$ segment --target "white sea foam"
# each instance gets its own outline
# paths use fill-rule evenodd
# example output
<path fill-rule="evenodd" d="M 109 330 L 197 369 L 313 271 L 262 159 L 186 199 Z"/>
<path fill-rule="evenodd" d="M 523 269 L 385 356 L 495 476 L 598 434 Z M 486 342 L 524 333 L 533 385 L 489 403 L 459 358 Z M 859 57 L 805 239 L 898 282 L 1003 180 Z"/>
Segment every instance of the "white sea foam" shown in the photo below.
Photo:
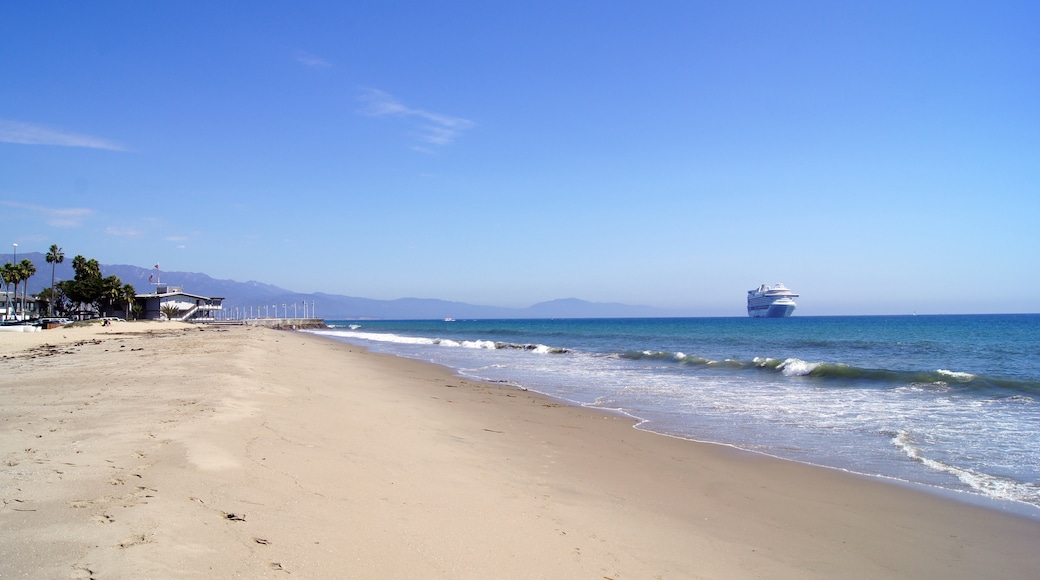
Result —
<path fill-rule="evenodd" d="M 345 331 L 321 331 L 316 333 L 335 337 L 360 339 L 378 342 L 386 342 L 404 344 L 433 345 L 438 343 L 437 339 L 404 336 L 388 333 L 372 333 Z"/>
<path fill-rule="evenodd" d="M 973 470 L 956 467 L 924 456 L 920 448 L 915 445 L 916 441 L 906 430 L 900 430 L 890 441 L 910 458 L 933 470 L 950 474 L 971 488 L 983 494 L 997 499 L 1010 500 L 1040 505 L 1040 484 L 1019 482 L 1003 477 L 978 472 Z"/>
<path fill-rule="evenodd" d="M 956 380 L 965 382 L 970 381 L 975 378 L 975 375 L 965 372 L 961 372 L 951 371 L 943 369 L 937 369 L 937 373 L 941 375 L 949 377 Z"/>
<path fill-rule="evenodd" d="M 450 339 L 404 336 L 391 333 L 373 333 L 339 330 L 308 331 L 310 332 L 339 338 L 356 339 L 386 343 L 417 345 L 430 345 L 481 350 L 497 350 L 503 345 L 507 348 L 541 354 L 551 354 L 566 351 L 540 344 L 515 345 L 510 343 L 498 343 L 488 340 L 458 341 Z"/>
<path fill-rule="evenodd" d="M 822 363 L 811 363 L 795 358 L 789 358 L 779 365 L 778 369 L 786 376 L 803 376 L 808 375 Z"/>
<path fill-rule="evenodd" d="M 939 380 L 938 382 L 925 383 L 915 382 L 895 388 L 895 392 L 902 393 L 942 393 L 949 392 L 950 388 L 948 384 Z"/>

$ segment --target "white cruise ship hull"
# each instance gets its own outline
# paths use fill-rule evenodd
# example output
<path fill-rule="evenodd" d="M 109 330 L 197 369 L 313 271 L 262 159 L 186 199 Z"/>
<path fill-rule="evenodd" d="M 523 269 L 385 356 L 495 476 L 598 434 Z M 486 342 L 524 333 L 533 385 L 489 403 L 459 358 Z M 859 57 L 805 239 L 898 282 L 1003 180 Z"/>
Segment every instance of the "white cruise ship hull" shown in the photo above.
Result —
<path fill-rule="evenodd" d="M 748 305 L 748 316 L 755 318 L 783 318 L 791 316 L 796 307 L 796 303 L 790 299 L 780 299 L 773 302 L 755 306 Z"/>

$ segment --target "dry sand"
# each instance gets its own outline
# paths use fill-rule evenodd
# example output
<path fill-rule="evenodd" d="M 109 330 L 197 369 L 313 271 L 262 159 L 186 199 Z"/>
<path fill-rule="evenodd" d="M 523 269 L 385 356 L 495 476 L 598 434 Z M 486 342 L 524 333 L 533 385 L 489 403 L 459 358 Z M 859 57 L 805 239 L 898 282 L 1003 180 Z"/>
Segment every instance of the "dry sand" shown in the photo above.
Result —
<path fill-rule="evenodd" d="M 308 334 L 242 327 L 218 328 L 166 323 L 118 323 L 106 328 L 59 329 L 31 334 L 0 335 L 0 577 L 71 578 L 273 577 L 282 578 L 1031 578 L 1040 570 L 1040 522 L 870 479 L 637 431 L 626 418 L 560 404 L 529 392 L 463 380 L 435 366 L 379 355 Z"/>

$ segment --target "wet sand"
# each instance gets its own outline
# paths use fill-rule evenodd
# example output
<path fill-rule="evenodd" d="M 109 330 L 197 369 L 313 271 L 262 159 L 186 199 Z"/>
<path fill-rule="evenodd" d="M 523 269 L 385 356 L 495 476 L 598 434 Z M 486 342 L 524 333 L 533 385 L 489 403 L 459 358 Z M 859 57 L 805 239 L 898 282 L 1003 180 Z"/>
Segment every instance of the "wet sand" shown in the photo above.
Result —
<path fill-rule="evenodd" d="M 0 576 L 64 578 L 186 577 L 691 578 L 1027 578 L 1040 569 L 1040 522 L 872 479 L 638 431 L 627 418 L 565 405 L 526 391 L 463 380 L 436 366 L 376 354 L 309 334 L 258 328 L 131 323 L 0 336 Z"/>

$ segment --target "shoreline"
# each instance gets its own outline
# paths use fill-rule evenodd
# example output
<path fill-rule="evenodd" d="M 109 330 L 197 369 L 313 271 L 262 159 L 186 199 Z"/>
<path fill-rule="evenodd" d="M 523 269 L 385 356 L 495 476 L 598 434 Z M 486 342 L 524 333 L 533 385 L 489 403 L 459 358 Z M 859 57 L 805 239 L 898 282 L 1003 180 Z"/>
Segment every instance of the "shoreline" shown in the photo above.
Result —
<path fill-rule="evenodd" d="M 985 357 L 978 353 L 1020 351 L 1037 332 L 1026 317 L 996 318 L 971 316 L 963 323 L 946 316 L 941 324 L 866 322 L 864 317 L 843 317 L 842 322 L 761 327 L 746 321 L 521 321 L 462 321 L 448 326 L 437 321 L 392 321 L 348 328 L 336 321 L 326 334 L 381 352 L 440 363 L 471 379 L 517 384 L 579 406 L 618 410 L 644 421 L 641 429 L 691 440 L 729 444 L 757 453 L 935 489 L 965 492 L 964 501 L 997 500 L 993 507 L 1035 515 L 1040 507 L 1033 441 L 1038 435 L 1035 380 L 1037 363 L 1027 357 Z M 862 332 L 878 340 L 862 344 L 855 338 Z M 904 359 L 899 352 L 910 349 L 916 354 Z M 1016 331 L 1000 332 L 1008 324 Z"/>
<path fill-rule="evenodd" d="M 688 442 L 695 445 L 717 446 L 773 460 L 789 462 L 811 468 L 830 470 L 849 476 L 871 480 L 887 485 L 893 485 L 917 492 L 933 495 L 946 501 L 952 501 L 978 507 L 999 513 L 1012 515 L 1040 523 L 1040 507 L 1021 501 L 987 496 L 973 491 L 957 490 L 891 476 L 856 471 L 852 469 L 800 460 L 771 454 L 764 451 L 744 448 L 737 444 L 689 437 L 671 433 L 644 428 L 643 424 L 652 422 L 619 409 L 592 406 L 509 382 L 490 382 L 489 385 L 516 389 L 532 393 L 569 406 L 620 417 L 630 421 L 633 429 L 652 435 Z M 462 379 L 481 382 L 477 379 L 467 377 L 446 366 L 431 362 L 372 352 L 380 356 L 390 356 L 432 365 Z M 352 345 L 357 348 L 370 352 L 364 346 Z"/>
<path fill-rule="evenodd" d="M 119 323 L 107 328 L 52 330 L 0 340 L 0 392 L 7 403 L 0 410 L 0 465 L 6 480 L 0 517 L 0 559 L 11 572 L 74 577 L 236 575 L 277 577 L 286 572 L 305 576 L 566 577 L 614 578 L 667 577 L 739 578 L 872 577 L 1023 577 L 1040 566 L 1040 524 L 1034 519 L 855 474 L 633 428 L 635 420 L 605 410 L 569 405 L 543 394 L 467 379 L 430 363 L 362 351 L 360 347 L 320 336 L 247 327 L 209 328 L 171 323 Z"/>
<path fill-rule="evenodd" d="M 632 428 L 654 435 L 676 439 L 700 445 L 714 445 L 731 448 L 737 451 L 780 461 L 786 461 L 812 468 L 831 470 L 848 476 L 873 480 L 886 485 L 893 485 L 918 492 L 936 496 L 946 501 L 952 501 L 982 508 L 1004 514 L 1009 514 L 1026 519 L 1040 522 L 1040 507 L 1021 501 L 987 496 L 973 491 L 951 489 L 935 485 L 884 475 L 856 471 L 852 469 L 789 458 L 751 449 L 745 449 L 736 444 L 690 438 L 643 428 L 639 424 L 645 421 L 618 410 L 618 412 L 632 419 L 636 423 Z M 552 395 L 542 394 L 552 399 Z M 590 409 L 598 409 L 595 407 L 584 407 Z M 609 409 L 600 409 L 604 411 L 613 411 Z"/>

